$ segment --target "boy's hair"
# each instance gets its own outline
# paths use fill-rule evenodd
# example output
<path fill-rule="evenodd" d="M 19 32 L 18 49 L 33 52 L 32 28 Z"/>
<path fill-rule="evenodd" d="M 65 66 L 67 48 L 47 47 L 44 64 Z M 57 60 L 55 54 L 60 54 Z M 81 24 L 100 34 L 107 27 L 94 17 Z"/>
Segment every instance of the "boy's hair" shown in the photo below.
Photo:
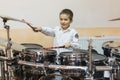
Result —
<path fill-rule="evenodd" d="M 60 16 L 61 14 L 65 14 L 69 15 L 70 20 L 72 21 L 73 19 L 73 12 L 69 9 L 64 9 L 60 12 Z"/>

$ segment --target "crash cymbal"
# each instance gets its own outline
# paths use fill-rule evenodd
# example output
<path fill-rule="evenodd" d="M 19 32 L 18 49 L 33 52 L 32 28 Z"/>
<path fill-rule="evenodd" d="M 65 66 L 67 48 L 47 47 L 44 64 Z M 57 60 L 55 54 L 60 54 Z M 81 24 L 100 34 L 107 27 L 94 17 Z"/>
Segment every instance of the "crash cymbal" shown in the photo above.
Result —
<path fill-rule="evenodd" d="M 120 20 L 120 18 L 117 18 L 109 20 L 110 21 L 115 21 Z"/>
<path fill-rule="evenodd" d="M 12 43 L 11 49 L 18 50 L 16 51 L 21 51 L 25 49 L 25 47 L 21 45 L 14 42 L 10 42 Z M 6 39 L 0 38 L 0 46 L 7 47 L 7 45 L 8 41 Z"/>
<path fill-rule="evenodd" d="M 7 16 L 0 15 L 1 18 L 7 20 L 18 21 L 18 22 L 27 23 L 25 21 L 17 19 Z"/>

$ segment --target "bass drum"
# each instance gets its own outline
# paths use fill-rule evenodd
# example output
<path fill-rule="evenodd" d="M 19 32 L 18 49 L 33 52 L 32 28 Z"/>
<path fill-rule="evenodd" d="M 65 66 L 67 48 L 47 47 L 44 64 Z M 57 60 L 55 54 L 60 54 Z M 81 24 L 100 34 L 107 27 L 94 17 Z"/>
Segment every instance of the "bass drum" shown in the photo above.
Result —
<path fill-rule="evenodd" d="M 88 58 L 88 51 L 84 50 L 78 50 L 80 51 L 72 52 L 64 52 L 60 53 L 59 57 L 60 55 L 60 64 L 63 65 L 69 66 L 67 65 L 72 66 L 86 66 L 86 62 Z M 64 75 L 70 75 L 72 77 L 76 78 L 77 77 L 81 77 L 81 78 L 85 76 L 85 71 L 77 69 L 73 69 L 69 70 L 70 69 L 66 70 L 61 70 L 61 74 Z"/>

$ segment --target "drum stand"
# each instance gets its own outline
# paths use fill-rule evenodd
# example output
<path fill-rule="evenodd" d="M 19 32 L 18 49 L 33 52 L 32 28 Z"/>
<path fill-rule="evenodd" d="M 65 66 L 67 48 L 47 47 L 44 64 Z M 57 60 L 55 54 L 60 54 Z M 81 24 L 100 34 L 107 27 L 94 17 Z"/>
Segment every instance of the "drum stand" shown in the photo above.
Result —
<path fill-rule="evenodd" d="M 91 54 L 92 46 L 92 39 L 88 40 L 89 45 L 88 43 L 89 56 L 88 67 L 88 68 L 85 80 L 93 80 L 93 72 L 92 59 L 92 52 Z"/>
<path fill-rule="evenodd" d="M 1 72 L 1 79 L 4 80 L 5 80 L 5 72 L 4 61 L 2 60 L 0 60 Z"/>
<path fill-rule="evenodd" d="M 4 27 L 7 30 L 7 40 L 8 42 L 7 42 L 7 47 L 5 48 L 6 57 L 8 57 L 9 59 L 11 59 L 11 46 L 12 46 L 11 38 L 10 38 L 10 27 L 8 25 L 6 25 L 7 19 L 6 18 L 3 18 Z M 5 70 L 6 69 L 6 71 L 5 72 L 4 71 L 2 71 L 2 74 L 4 74 L 5 75 L 5 73 L 8 74 L 6 75 L 7 79 L 5 79 L 5 80 L 14 80 L 12 79 L 12 72 L 11 72 L 11 67 L 8 67 L 8 61 L 6 61 L 6 65 L 4 65 L 3 62 L 2 64 L 1 67 L 3 67 L 3 65 L 6 66 Z M 3 79 L 4 80 L 4 79 Z"/>

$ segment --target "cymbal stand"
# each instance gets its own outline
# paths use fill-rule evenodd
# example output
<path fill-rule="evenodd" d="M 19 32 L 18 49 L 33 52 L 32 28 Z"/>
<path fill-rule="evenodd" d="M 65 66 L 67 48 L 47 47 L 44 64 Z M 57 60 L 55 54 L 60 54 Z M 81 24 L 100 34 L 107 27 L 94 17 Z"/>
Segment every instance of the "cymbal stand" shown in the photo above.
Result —
<path fill-rule="evenodd" d="M 86 76 L 86 79 L 84 80 L 93 80 L 93 72 L 92 59 L 92 50 L 91 52 L 92 48 L 92 39 L 89 39 L 88 41 L 88 45 L 89 55 L 88 68 Z"/>
<path fill-rule="evenodd" d="M 44 71 L 45 76 L 47 76 L 46 67 L 48 67 L 48 62 L 44 61 L 43 64 L 45 65 L 41 68 L 43 68 L 43 73 Z M 45 50 L 43 48 L 43 56 L 46 56 Z"/>
<path fill-rule="evenodd" d="M 10 38 L 10 26 L 6 25 L 7 19 L 3 18 L 4 27 L 7 30 L 7 40 L 8 42 L 7 42 L 7 47 L 5 48 L 5 52 L 6 52 L 6 57 L 8 57 L 9 59 L 11 59 L 11 46 L 12 46 L 11 38 Z M 12 75 L 11 71 L 10 71 L 10 74 L 8 69 L 8 62 L 6 60 L 7 80 L 13 80 L 11 79 L 11 75 Z M 11 69 L 10 69 L 11 70 Z M 10 76 L 10 77 L 9 77 Z"/>

